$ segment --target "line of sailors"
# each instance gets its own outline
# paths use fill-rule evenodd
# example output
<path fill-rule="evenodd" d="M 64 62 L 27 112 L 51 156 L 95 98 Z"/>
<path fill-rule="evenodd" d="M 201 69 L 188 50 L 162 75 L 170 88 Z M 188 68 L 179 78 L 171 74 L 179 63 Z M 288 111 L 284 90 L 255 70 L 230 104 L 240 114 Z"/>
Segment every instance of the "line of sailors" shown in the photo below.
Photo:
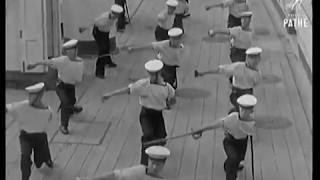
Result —
<path fill-rule="evenodd" d="M 226 173 L 227 180 L 235 180 L 238 169 L 241 169 L 240 162 L 244 159 L 247 143 L 247 136 L 251 133 L 254 124 L 252 116 L 253 109 L 257 101 L 253 95 L 253 89 L 259 82 L 261 75 L 257 68 L 262 50 L 257 47 L 251 48 L 248 42 L 251 36 L 247 31 L 252 13 L 247 12 L 235 17 L 234 13 L 238 6 L 233 5 L 243 0 L 229 0 L 226 4 L 234 8 L 230 13 L 228 24 L 236 24 L 236 18 L 241 18 L 242 27 L 232 27 L 225 31 L 212 31 L 210 35 L 221 32 L 228 34 L 234 39 L 232 48 L 238 48 L 231 57 L 242 57 L 234 60 L 232 64 L 220 65 L 217 69 L 205 72 L 196 72 L 196 76 L 201 76 L 207 74 L 225 74 L 232 77 L 232 92 L 229 98 L 235 109 L 230 112 L 228 116 L 217 121 L 212 126 L 206 127 L 213 129 L 221 127 L 225 129 L 226 135 L 224 146 L 227 156 L 224 166 Z M 175 91 L 177 84 L 176 68 L 180 66 L 180 54 L 183 46 L 179 41 L 184 33 L 182 28 L 172 28 L 166 24 L 173 21 L 168 19 L 172 7 L 177 6 L 177 2 L 173 0 L 167 0 L 168 10 L 160 13 L 158 17 L 159 23 L 155 31 L 157 41 L 141 47 L 133 47 L 128 51 L 150 47 L 154 49 L 156 58 L 145 63 L 145 68 L 149 74 L 148 78 L 138 80 L 124 88 L 103 94 L 104 100 L 116 95 L 127 94 L 139 96 L 139 102 L 141 106 L 140 117 L 140 123 L 143 134 L 141 138 L 142 143 L 167 136 L 163 115 L 163 110 L 169 109 L 175 102 Z M 22 153 L 21 162 L 22 180 L 28 180 L 31 173 L 31 163 L 30 156 L 33 148 L 35 157 L 42 157 L 34 160 L 38 168 L 44 161 L 49 167 L 53 167 L 46 136 L 45 129 L 41 128 L 35 130 L 22 126 L 32 119 L 40 125 L 52 112 L 40 102 L 43 95 L 44 84 L 40 83 L 34 86 L 26 88 L 30 95 L 29 100 L 7 105 L 6 112 L 16 114 L 22 125 L 20 139 Z M 61 122 L 60 131 L 64 134 L 68 134 L 68 124 L 71 114 L 82 112 L 82 107 L 76 105 L 75 84 L 82 81 L 83 71 L 83 60 L 77 56 L 77 40 L 71 40 L 63 45 L 64 55 L 60 57 L 28 65 L 29 70 L 39 65 L 50 66 L 58 70 L 57 94 L 61 102 Z M 146 175 L 151 176 L 158 176 L 163 168 L 164 160 L 169 156 L 170 152 L 163 143 L 146 146 L 141 145 L 141 165 L 123 170 L 117 170 L 110 174 L 115 179 L 130 179 L 132 173 L 138 176 Z M 113 5 L 110 11 L 97 18 L 94 26 L 93 33 L 99 49 L 99 54 L 104 54 L 110 50 L 107 41 L 109 37 L 109 31 L 118 16 L 124 10 L 119 5 Z M 112 66 L 111 57 L 97 59 L 96 77 L 104 78 L 104 67 L 106 63 Z M 35 117 L 39 114 L 40 118 L 29 117 L 22 115 L 27 110 L 31 108 Z M 203 129 L 194 131 L 194 139 L 201 137 Z M 161 157 L 160 162 L 155 158 L 151 159 L 154 153 Z M 246 49 L 244 57 L 242 49 Z M 38 127 L 30 124 L 30 128 Z M 166 37 L 164 37 L 164 30 L 166 30 Z"/>
<path fill-rule="evenodd" d="M 122 0 L 116 0 L 116 4 L 112 5 L 110 11 L 104 12 L 94 20 L 94 25 L 92 33 L 98 47 L 98 54 L 99 56 L 96 62 L 96 67 L 95 74 L 97 78 L 105 79 L 105 67 L 114 68 L 118 66 L 112 61 L 110 54 L 110 33 L 116 25 L 118 30 L 118 31 L 123 32 L 125 27 L 124 26 L 125 22 L 123 22 L 124 10 L 124 6 L 126 2 Z M 159 13 L 157 20 L 157 25 L 155 29 L 155 39 L 158 41 L 166 40 L 169 39 L 168 32 L 172 27 L 180 27 L 184 32 L 183 25 L 183 18 L 190 16 L 189 12 L 189 8 L 188 4 L 186 0 L 169 0 L 165 3 L 167 4 L 167 8 Z"/>

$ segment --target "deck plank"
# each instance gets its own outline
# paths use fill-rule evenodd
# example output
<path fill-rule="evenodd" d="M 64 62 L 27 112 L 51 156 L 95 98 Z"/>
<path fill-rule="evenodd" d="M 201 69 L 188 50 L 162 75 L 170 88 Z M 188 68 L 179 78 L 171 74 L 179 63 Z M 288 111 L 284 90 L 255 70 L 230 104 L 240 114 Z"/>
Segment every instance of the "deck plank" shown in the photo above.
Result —
<path fill-rule="evenodd" d="M 293 124 L 293 128 L 292 126 L 288 128 L 283 130 L 283 134 L 284 134 L 287 146 L 289 153 L 290 164 L 293 172 L 294 179 L 311 179 L 308 172 L 306 163 L 299 141 L 298 136 L 296 131 L 294 131 L 294 127 L 297 124 Z M 289 100 L 288 94 L 286 91 L 284 83 L 279 83 L 276 87 L 278 92 L 279 104 L 281 108 L 281 115 L 289 118 L 289 120 L 293 121 L 293 118 Z M 281 74 L 282 79 L 283 77 L 283 71 L 281 71 L 281 65 L 279 61 L 277 61 L 274 65 L 275 70 L 277 74 Z M 296 112 L 303 114 L 303 111 L 299 112 Z"/>
<path fill-rule="evenodd" d="M 78 173 L 80 170 L 82 165 L 86 159 L 88 153 L 90 149 L 90 145 L 83 145 L 81 144 L 77 146 L 77 151 L 75 151 L 72 157 L 69 161 L 66 167 L 64 168 L 63 175 L 61 178 L 61 180 L 66 180 L 75 179 L 75 177 Z"/>
<path fill-rule="evenodd" d="M 308 125 L 308 121 L 305 114 L 300 112 L 304 111 L 303 110 L 302 103 L 300 102 L 298 93 L 292 75 L 290 72 L 289 66 L 287 61 L 280 61 L 282 69 L 283 76 L 283 80 L 286 86 L 287 95 L 289 96 L 289 102 L 292 110 L 292 114 L 295 126 L 295 130 L 296 130 L 298 135 L 298 139 L 303 151 L 304 156 L 308 169 L 308 174 L 312 174 L 312 135 L 309 129 Z"/>
<path fill-rule="evenodd" d="M 276 159 L 276 163 L 279 176 L 282 179 L 293 179 L 293 173 L 290 167 L 290 162 L 288 154 L 289 153 L 286 144 L 282 131 L 284 130 L 279 129 L 281 130 L 272 130 L 272 135 L 275 154 Z M 266 100 L 268 112 L 268 114 L 276 115 L 280 115 L 279 104 L 279 100 L 277 96 L 276 85 L 274 85 L 271 87 L 266 89 Z M 274 64 L 268 61 L 269 67 L 268 69 L 270 73 L 276 73 L 274 69 Z"/>

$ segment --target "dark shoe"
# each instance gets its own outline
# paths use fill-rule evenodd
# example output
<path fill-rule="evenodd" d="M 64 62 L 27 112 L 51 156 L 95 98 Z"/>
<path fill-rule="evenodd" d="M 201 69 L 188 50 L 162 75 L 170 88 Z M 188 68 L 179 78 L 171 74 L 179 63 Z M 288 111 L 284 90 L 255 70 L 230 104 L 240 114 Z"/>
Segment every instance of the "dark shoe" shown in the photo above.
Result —
<path fill-rule="evenodd" d="M 80 106 L 74 106 L 73 110 L 75 114 L 76 113 L 79 113 L 84 109 Z"/>
<path fill-rule="evenodd" d="M 69 134 L 68 128 L 64 127 L 65 126 L 60 126 L 59 129 L 60 130 L 62 134 L 66 135 Z"/>
<path fill-rule="evenodd" d="M 53 168 L 53 164 L 52 160 L 48 160 L 50 161 L 45 162 L 46 166 L 52 169 Z"/>
<path fill-rule="evenodd" d="M 111 62 L 107 64 L 109 68 L 113 68 L 117 67 L 117 64 L 116 64 L 112 62 Z"/>

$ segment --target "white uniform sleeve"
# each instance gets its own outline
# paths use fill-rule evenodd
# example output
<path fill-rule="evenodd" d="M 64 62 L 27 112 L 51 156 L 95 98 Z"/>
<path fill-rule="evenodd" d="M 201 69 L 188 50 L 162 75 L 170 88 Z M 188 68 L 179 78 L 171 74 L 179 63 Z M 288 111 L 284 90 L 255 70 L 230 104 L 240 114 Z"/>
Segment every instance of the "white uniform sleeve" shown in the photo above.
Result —
<path fill-rule="evenodd" d="M 143 179 L 146 173 L 146 167 L 143 165 L 138 165 L 136 166 L 135 166 L 114 171 L 115 175 L 117 178 L 117 180 L 138 180 Z"/>
<path fill-rule="evenodd" d="M 146 86 L 148 82 L 148 79 L 142 79 L 140 80 L 139 80 L 134 83 L 129 84 L 128 89 L 129 87 L 130 93 L 130 94 L 139 96 L 143 96 L 147 95 L 147 91 Z"/>
<path fill-rule="evenodd" d="M 6 107 L 8 115 L 12 116 L 16 114 L 18 108 L 18 104 L 16 103 L 12 103 L 10 104 L 6 104 Z"/>
<path fill-rule="evenodd" d="M 166 83 L 168 88 L 168 99 L 173 98 L 175 95 L 175 91 L 173 87 L 168 83 Z"/>
<path fill-rule="evenodd" d="M 236 26 L 236 27 L 229 28 L 230 34 L 230 36 L 234 38 L 235 37 L 239 37 L 241 29 L 241 27 L 240 26 Z"/>
<path fill-rule="evenodd" d="M 234 128 L 235 124 L 236 121 L 233 121 L 235 120 L 233 119 L 237 117 L 234 117 L 238 115 L 238 113 L 232 113 L 230 114 L 222 120 L 223 122 L 223 129 L 228 131 L 229 130 Z"/>
<path fill-rule="evenodd" d="M 159 51 L 160 49 L 161 43 L 159 42 L 152 42 L 151 44 L 153 49 L 156 51 Z"/>
<path fill-rule="evenodd" d="M 237 69 L 239 63 L 233 63 L 231 64 L 219 65 L 219 73 L 224 74 L 228 76 L 231 76 L 235 74 L 236 70 L 236 67 Z"/>
<path fill-rule="evenodd" d="M 49 65 L 53 68 L 58 69 L 59 69 L 64 66 L 67 61 L 69 60 L 67 56 L 59 56 L 61 57 L 53 58 L 50 60 L 48 60 Z"/>
<path fill-rule="evenodd" d="M 234 4 L 234 0 L 225 0 L 223 3 L 223 7 L 226 7 L 232 5 L 233 2 Z"/>
<path fill-rule="evenodd" d="M 165 13 L 165 11 L 161 11 L 158 15 L 158 17 L 157 17 L 159 22 L 161 23 L 166 20 Z"/>

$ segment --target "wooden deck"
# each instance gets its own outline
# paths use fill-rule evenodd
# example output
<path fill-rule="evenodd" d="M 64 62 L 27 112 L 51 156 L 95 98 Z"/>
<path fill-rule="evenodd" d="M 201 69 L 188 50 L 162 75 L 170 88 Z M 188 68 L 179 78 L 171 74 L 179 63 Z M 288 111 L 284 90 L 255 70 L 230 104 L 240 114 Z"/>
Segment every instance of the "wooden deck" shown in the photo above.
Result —
<path fill-rule="evenodd" d="M 278 115 L 284 116 L 293 121 L 292 126 L 284 129 L 257 129 L 254 139 L 255 180 L 312 180 L 312 114 L 311 110 L 312 86 L 309 82 L 301 64 L 292 54 L 292 48 L 288 46 L 280 21 L 276 22 L 270 15 L 274 13 L 271 4 L 266 0 L 252 0 L 253 15 L 253 29 L 268 29 L 269 34 L 258 34 L 255 43 L 264 49 L 263 60 L 260 66 L 263 73 L 275 74 L 283 79 L 280 84 L 260 86 L 254 91 L 259 101 L 256 110 L 256 115 Z M 51 170 L 44 167 L 40 169 L 33 168 L 31 180 L 68 180 L 73 179 L 77 176 L 85 176 L 98 175 L 112 170 L 138 164 L 140 156 L 140 140 L 141 132 L 138 119 L 139 115 L 139 106 L 136 97 L 125 96 L 113 97 L 103 104 L 100 99 L 102 93 L 128 85 L 131 79 L 135 79 L 147 76 L 142 65 L 153 56 L 151 51 L 141 51 L 130 54 L 124 52 L 112 58 L 118 64 L 118 68 L 107 70 L 107 78 L 103 80 L 94 79 L 93 72 L 95 63 L 93 59 L 86 59 L 86 73 L 85 81 L 77 87 L 77 95 L 79 102 L 86 109 L 79 115 L 72 118 L 74 122 L 82 120 L 94 122 L 112 122 L 100 145 L 51 143 L 52 138 L 56 135 L 59 122 L 59 114 L 55 114 L 54 120 L 50 122 L 48 130 L 51 154 L 55 164 L 55 169 Z M 191 17 L 184 20 L 186 34 L 184 40 L 186 48 L 190 49 L 183 63 L 186 68 L 182 68 L 179 72 L 179 88 L 195 88 L 207 90 L 212 94 L 208 97 L 195 99 L 179 98 L 174 109 L 164 112 L 168 135 L 178 135 L 188 132 L 192 128 L 197 128 L 211 124 L 216 119 L 226 115 L 231 106 L 229 99 L 230 88 L 225 77 L 217 76 L 209 76 L 197 79 L 193 78 L 193 69 L 205 70 L 216 67 L 220 64 L 229 63 L 229 45 L 225 43 L 209 43 L 200 40 L 207 34 L 208 28 L 214 26 L 226 26 L 227 10 L 218 9 L 207 12 L 203 8 L 206 3 L 214 1 L 191 0 Z M 169 142 L 167 146 L 171 151 L 171 156 L 166 163 L 165 172 L 168 180 L 198 180 L 225 179 L 225 174 L 223 170 L 223 163 L 226 157 L 222 145 L 223 133 L 220 129 L 205 133 L 201 139 L 196 141 L 189 137 Z M 131 44 L 143 44 L 154 40 L 153 32 L 156 15 L 164 5 L 164 0 L 144 0 L 125 33 L 121 38 Z M 17 123 L 6 117 L 6 180 L 16 180 L 20 179 L 19 163 L 20 161 Z M 251 180 L 251 159 L 248 146 L 245 169 L 239 173 L 239 180 Z M 6 103 L 24 99 L 27 95 L 22 91 L 7 89 L 6 96 Z M 45 100 L 56 110 L 58 106 L 58 98 L 52 90 L 46 93 Z M 128 5 L 130 10 L 136 8 L 142 0 L 129 0 Z M 91 130 L 82 132 L 89 134 L 95 132 Z"/>

